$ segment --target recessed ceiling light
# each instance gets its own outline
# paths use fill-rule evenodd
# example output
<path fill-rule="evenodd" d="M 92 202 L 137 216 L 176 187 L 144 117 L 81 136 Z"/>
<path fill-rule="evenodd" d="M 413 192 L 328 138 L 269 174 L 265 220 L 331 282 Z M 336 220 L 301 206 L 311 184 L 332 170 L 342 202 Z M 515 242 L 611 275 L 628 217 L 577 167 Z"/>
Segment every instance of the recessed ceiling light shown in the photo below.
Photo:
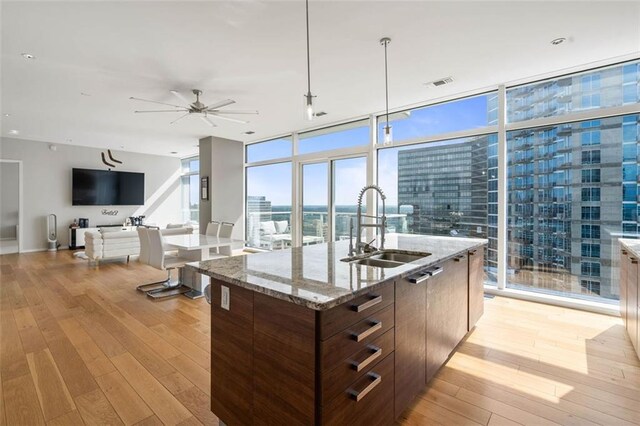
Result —
<path fill-rule="evenodd" d="M 7 113 L 4 114 L 5 117 L 8 117 L 12 114 Z"/>
<path fill-rule="evenodd" d="M 561 44 L 566 41 L 566 38 L 562 37 L 558 37 L 560 38 L 553 39 L 550 43 L 553 45 L 557 45 Z"/>
<path fill-rule="evenodd" d="M 26 59 L 33 60 L 31 59 L 35 59 L 35 56 L 31 54 L 27 53 L 22 53 L 21 56 Z"/>
<path fill-rule="evenodd" d="M 173 151 L 169 153 L 173 154 L 177 154 L 179 153 L 175 151 Z"/>
<path fill-rule="evenodd" d="M 19 131 L 17 130 L 9 130 L 9 133 L 15 135 L 19 134 Z"/>
<path fill-rule="evenodd" d="M 244 133 L 244 134 L 249 135 L 251 135 L 255 133 L 254 131 L 247 131 L 245 132 Z"/>
<path fill-rule="evenodd" d="M 323 111 L 320 111 L 314 115 L 317 117 L 319 117 L 327 115 L 327 113 Z"/>

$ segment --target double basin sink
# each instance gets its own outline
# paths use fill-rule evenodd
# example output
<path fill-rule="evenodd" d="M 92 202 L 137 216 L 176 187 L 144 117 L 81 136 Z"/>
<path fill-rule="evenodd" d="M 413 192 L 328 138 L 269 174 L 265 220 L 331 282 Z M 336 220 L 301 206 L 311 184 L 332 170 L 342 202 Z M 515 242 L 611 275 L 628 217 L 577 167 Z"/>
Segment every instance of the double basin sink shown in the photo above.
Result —
<path fill-rule="evenodd" d="M 343 261 L 361 265 L 383 268 L 393 268 L 422 259 L 431 255 L 431 253 L 419 252 L 414 252 L 408 253 L 395 250 L 383 250 L 359 257 L 344 258 Z"/>

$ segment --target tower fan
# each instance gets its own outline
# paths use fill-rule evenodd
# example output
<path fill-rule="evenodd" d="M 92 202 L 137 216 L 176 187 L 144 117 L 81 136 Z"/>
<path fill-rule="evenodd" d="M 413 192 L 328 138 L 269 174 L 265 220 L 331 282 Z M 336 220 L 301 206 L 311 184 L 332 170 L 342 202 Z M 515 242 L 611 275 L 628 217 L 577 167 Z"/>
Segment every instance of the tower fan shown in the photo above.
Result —
<path fill-rule="evenodd" d="M 51 214 L 47 216 L 47 231 L 48 247 L 48 251 L 57 251 L 58 246 L 57 237 L 57 218 L 55 214 Z"/>

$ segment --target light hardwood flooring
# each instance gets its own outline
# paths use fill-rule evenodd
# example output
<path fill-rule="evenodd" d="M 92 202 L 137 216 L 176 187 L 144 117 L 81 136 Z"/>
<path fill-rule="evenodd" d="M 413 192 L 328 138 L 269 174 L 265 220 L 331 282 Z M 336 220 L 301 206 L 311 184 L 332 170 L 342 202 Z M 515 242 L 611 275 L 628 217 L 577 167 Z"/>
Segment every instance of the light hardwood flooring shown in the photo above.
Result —
<path fill-rule="evenodd" d="M 136 292 L 135 285 L 160 279 L 164 273 L 136 263 L 110 262 L 93 268 L 67 251 L 0 256 L 0 424 L 14 425 L 137 424 L 219 424 L 209 409 L 209 307 L 203 299 L 194 301 L 181 297 L 155 302 Z M 407 425 L 510 425 L 514 424 L 621 425 L 640 424 L 640 365 L 623 330 L 620 319 L 561 308 L 502 298 L 486 299 L 485 314 L 480 323 L 430 385 L 398 422 Z"/>

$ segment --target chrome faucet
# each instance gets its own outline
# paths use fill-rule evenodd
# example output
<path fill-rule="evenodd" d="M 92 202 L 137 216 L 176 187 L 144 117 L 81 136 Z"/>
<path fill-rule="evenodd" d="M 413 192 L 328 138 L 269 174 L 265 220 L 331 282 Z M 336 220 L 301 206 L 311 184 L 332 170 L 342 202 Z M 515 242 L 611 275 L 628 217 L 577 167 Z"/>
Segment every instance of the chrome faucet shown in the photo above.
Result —
<path fill-rule="evenodd" d="M 381 188 L 376 185 L 368 185 L 361 190 L 358 197 L 357 211 L 356 230 L 355 234 L 356 238 L 355 247 L 351 241 L 350 246 L 349 256 L 364 254 L 364 252 L 374 251 L 376 250 L 369 245 L 372 243 L 362 243 L 361 238 L 361 233 L 362 227 L 372 227 L 380 229 L 380 250 L 384 250 L 385 237 L 386 219 L 385 211 L 386 207 L 385 201 L 386 197 Z M 382 216 L 378 216 L 364 215 L 362 212 L 362 202 L 365 191 L 372 189 L 378 192 L 382 201 Z M 363 223 L 362 217 L 374 218 L 379 223 Z"/>

